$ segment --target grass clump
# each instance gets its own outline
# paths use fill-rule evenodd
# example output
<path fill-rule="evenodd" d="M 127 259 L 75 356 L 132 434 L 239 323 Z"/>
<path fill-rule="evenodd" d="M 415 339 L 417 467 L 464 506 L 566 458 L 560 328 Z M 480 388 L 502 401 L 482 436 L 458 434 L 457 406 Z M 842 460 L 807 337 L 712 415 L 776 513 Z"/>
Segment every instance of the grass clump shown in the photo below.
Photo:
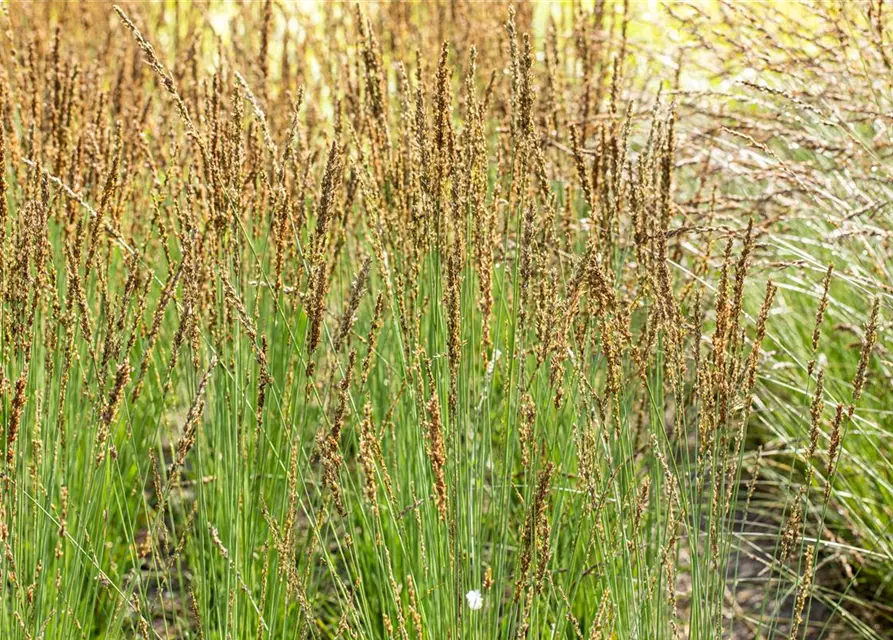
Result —
<path fill-rule="evenodd" d="M 551 7 L 494 3 L 325 5 L 303 20 L 290 4 L 4 4 L 7 48 L 0 77 L 0 381 L 5 465 L 0 483 L 0 638 L 554 637 L 591 638 L 816 637 L 836 633 L 882 638 L 891 559 L 880 518 L 890 510 L 880 442 L 889 437 L 880 388 L 888 369 L 883 333 L 889 292 L 880 274 L 842 263 L 823 227 L 840 221 L 799 208 L 859 200 L 843 177 L 862 160 L 845 153 L 834 167 L 785 145 L 809 137 L 822 108 L 786 88 L 744 86 L 756 106 L 741 106 L 720 91 L 691 90 L 683 60 L 692 48 L 684 38 L 655 53 L 644 45 L 655 19 L 624 2 Z M 757 32 L 751 12 L 736 9 L 734 20 L 720 8 L 682 18 L 678 35 L 718 35 L 694 50 L 694 70 L 708 58 L 721 79 L 736 74 L 741 39 Z M 805 115 L 766 134 L 764 109 L 788 102 Z M 821 137 L 831 146 L 848 128 L 839 122 Z M 821 569 L 837 562 L 850 573 L 833 581 Z M 805 34 L 822 47 L 829 34 L 813 25 Z M 815 11 L 834 25 L 860 17 Z M 857 471 L 876 462 L 882 471 L 868 480 Z M 836 326 L 847 309 L 860 309 L 846 328 Z M 859 148 L 871 153 L 867 130 L 858 129 Z M 844 348 L 834 338 L 846 329 L 856 340 Z M 667 20 L 693 8 L 673 4 Z M 871 254 L 885 270 L 889 251 Z"/>

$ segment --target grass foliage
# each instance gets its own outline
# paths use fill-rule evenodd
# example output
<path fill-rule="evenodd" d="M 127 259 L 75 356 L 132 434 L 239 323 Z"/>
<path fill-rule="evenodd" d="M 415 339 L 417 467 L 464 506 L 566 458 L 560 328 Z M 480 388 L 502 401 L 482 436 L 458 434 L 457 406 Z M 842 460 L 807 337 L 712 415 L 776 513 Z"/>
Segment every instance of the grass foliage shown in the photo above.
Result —
<path fill-rule="evenodd" d="M 627 3 L 319 3 L 310 14 L 299 2 L 3 3 L 0 83 L 0 638 L 561 638 L 612 639 L 888 637 L 893 624 L 893 423 L 889 326 L 891 293 L 890 68 L 884 3 Z"/>

